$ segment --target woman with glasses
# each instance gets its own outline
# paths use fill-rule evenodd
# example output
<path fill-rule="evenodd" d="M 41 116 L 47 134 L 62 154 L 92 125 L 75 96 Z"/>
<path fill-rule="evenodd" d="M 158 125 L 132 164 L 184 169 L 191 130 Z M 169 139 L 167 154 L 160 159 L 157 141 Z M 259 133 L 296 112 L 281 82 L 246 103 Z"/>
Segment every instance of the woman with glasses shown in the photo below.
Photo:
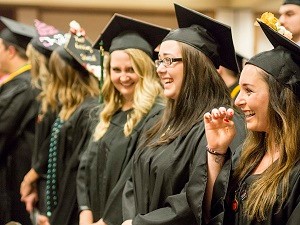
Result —
<path fill-rule="evenodd" d="M 158 74 L 164 89 L 164 95 L 168 98 L 167 105 L 162 116 L 154 123 L 152 127 L 143 133 L 137 149 L 133 157 L 131 178 L 127 181 L 123 194 L 123 210 L 124 220 L 123 224 L 146 225 L 181 225 L 186 224 L 190 225 L 201 224 L 204 220 L 201 209 L 204 201 L 210 202 L 210 197 L 205 195 L 206 186 L 211 185 L 207 183 L 206 154 L 207 154 L 203 118 L 204 113 L 213 106 L 221 104 L 231 106 L 231 100 L 228 89 L 216 69 L 221 64 L 238 71 L 235 59 L 235 53 L 229 28 L 197 12 L 175 4 L 176 13 L 180 28 L 172 31 L 166 36 L 160 46 L 159 53 L 159 59 L 155 61 Z M 237 118 L 236 123 L 239 130 L 239 138 L 242 139 L 244 132 L 242 118 Z M 231 147 L 235 148 L 240 144 L 236 141 Z M 217 34 L 220 29 L 226 31 Z M 226 156 L 221 156 L 221 161 Z M 209 207 L 203 210 L 209 211 Z M 220 49 L 216 49 L 219 44 Z"/>

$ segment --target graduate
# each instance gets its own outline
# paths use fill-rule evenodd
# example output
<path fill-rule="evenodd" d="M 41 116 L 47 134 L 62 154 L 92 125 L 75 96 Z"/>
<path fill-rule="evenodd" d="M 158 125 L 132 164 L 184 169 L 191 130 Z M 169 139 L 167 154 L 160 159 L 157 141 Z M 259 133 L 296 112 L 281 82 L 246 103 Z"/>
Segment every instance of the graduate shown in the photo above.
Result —
<path fill-rule="evenodd" d="M 89 128 L 90 116 L 90 111 L 98 105 L 99 91 L 98 80 L 93 72 L 89 70 L 87 65 L 100 65 L 100 58 L 99 51 L 92 49 L 92 44 L 82 32 L 76 32 L 79 26 L 77 22 L 72 22 L 71 25 L 75 24 L 75 29 L 74 33 L 70 33 L 65 44 L 56 48 L 51 54 L 49 62 L 50 77 L 47 94 L 48 101 L 58 112 L 54 122 L 51 126 L 50 135 L 50 139 L 47 151 L 40 151 L 37 157 L 38 159 L 33 166 L 35 172 L 33 177 L 27 175 L 24 179 L 34 183 L 41 176 L 46 175 L 46 203 L 44 215 L 39 215 L 37 220 L 39 224 L 60 224 L 77 225 L 79 221 L 78 210 L 78 206 L 76 198 L 76 176 L 79 163 L 82 152 L 91 135 Z"/>
<path fill-rule="evenodd" d="M 213 190 L 213 200 L 212 205 L 217 202 L 224 204 L 217 209 L 212 207 L 211 224 L 257 225 L 261 224 L 268 225 L 294 225 L 299 224 L 300 218 L 300 132 L 299 114 L 300 100 L 300 49 L 298 45 L 259 20 L 259 24 L 274 48 L 274 49 L 260 53 L 252 57 L 246 64 L 241 74 L 239 82 L 241 89 L 235 103 L 245 114 L 247 128 L 249 132 L 241 150 L 233 154 L 233 166 L 231 159 L 216 163 L 214 157 L 208 158 L 210 174 L 209 180 L 215 181 L 215 186 Z M 207 136 L 208 146 L 216 152 L 222 155 L 229 151 L 228 147 L 236 132 L 234 128 L 235 122 L 231 119 L 235 117 L 231 108 L 220 107 L 205 114 L 205 127 Z"/>
<path fill-rule="evenodd" d="M 210 207 L 202 208 L 204 201 L 206 201 L 205 190 L 207 186 L 207 167 L 206 163 L 207 153 L 203 119 L 203 114 L 214 105 L 222 104 L 231 106 L 231 97 L 224 82 L 217 72 L 217 68 L 221 65 L 238 72 L 230 28 L 202 14 L 179 5 L 175 3 L 175 10 L 179 28 L 171 31 L 163 40 L 159 49 L 159 59 L 155 61 L 158 74 L 164 89 L 164 94 L 168 99 L 163 115 L 147 131 L 143 133 L 137 149 L 133 157 L 131 178 L 127 181 L 123 194 L 123 210 L 124 220 L 123 225 L 131 224 L 136 225 L 152 225 L 156 224 L 165 225 L 187 225 L 204 224 L 204 217 L 209 211 Z M 244 124 L 241 117 L 235 121 L 239 130 L 239 139 L 244 137 Z M 241 143 L 237 142 L 230 146 L 234 149 Z"/>
<path fill-rule="evenodd" d="M 29 216 L 25 209 L 25 205 L 20 200 L 21 197 L 19 191 L 21 182 L 24 176 L 31 168 L 31 160 L 35 131 L 35 122 L 37 117 L 39 105 L 36 99 L 38 91 L 31 86 L 31 81 L 30 72 L 31 66 L 26 55 L 26 48 L 32 37 L 36 35 L 34 27 L 10 19 L 5 17 L 0 17 L 1 22 L 6 26 L 0 33 L 0 69 L 2 73 L 7 75 L 1 80 L 0 89 L 0 200 L 0 224 L 4 224 L 12 220 L 18 221 L 23 224 L 31 224 Z"/>
<path fill-rule="evenodd" d="M 54 103 L 50 101 L 48 89 L 50 82 L 49 60 L 52 53 L 56 48 L 66 43 L 66 39 L 65 34 L 61 32 L 54 27 L 46 24 L 36 19 L 34 23 L 38 36 L 34 37 L 29 43 L 27 47 L 26 54 L 32 67 L 31 71 L 32 83 L 40 92 L 37 98 L 40 104 L 39 114 L 36 123 L 35 141 L 32 158 L 32 168 L 24 177 L 20 187 L 21 199 L 26 205 L 26 210 L 32 214 L 33 218 L 35 209 L 37 209 L 39 213 L 46 214 L 45 197 L 46 192 L 45 188 L 46 180 L 46 174 L 42 174 L 42 171 L 36 172 L 42 163 L 38 157 L 43 156 L 42 152 L 48 152 L 50 141 L 50 137 L 51 127 L 55 120 L 59 110 Z"/>
<path fill-rule="evenodd" d="M 124 185 L 124 180 L 128 173 L 124 174 L 125 168 L 128 172 L 129 162 L 136 148 L 136 145 L 142 130 L 150 120 L 154 120 L 161 114 L 165 101 L 162 94 L 163 90 L 158 78 L 153 58 L 157 57 L 154 52 L 154 50 L 170 30 L 122 15 L 115 14 L 104 29 L 94 46 L 98 48 L 103 41 L 103 49 L 109 52 L 106 64 L 106 76 L 104 84 L 102 88 L 102 96 L 104 101 L 97 113 L 97 119 L 93 128 L 93 135 L 83 157 L 82 156 L 77 178 L 77 190 L 78 202 L 81 210 L 80 215 L 80 224 L 91 224 L 98 221 L 98 224 L 113 224 L 117 225 L 122 223 L 122 205 L 121 198 L 114 194 L 113 189 L 118 186 L 118 193 L 122 193 L 122 189 Z"/>

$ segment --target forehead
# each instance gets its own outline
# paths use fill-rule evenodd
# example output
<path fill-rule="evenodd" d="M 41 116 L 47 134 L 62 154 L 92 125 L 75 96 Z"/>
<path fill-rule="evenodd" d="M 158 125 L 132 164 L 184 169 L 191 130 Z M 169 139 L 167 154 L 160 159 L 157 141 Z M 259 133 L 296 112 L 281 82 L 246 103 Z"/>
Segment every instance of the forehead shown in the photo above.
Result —
<path fill-rule="evenodd" d="M 263 71 L 259 68 L 253 65 L 249 64 L 247 64 L 243 69 L 240 76 L 240 80 L 239 81 L 240 85 L 247 85 L 247 84 L 255 86 L 260 84 L 261 82 L 266 83 L 264 79 L 263 78 Z"/>
<path fill-rule="evenodd" d="M 288 4 L 284 5 L 281 5 L 279 9 L 279 13 L 282 14 L 289 12 L 299 12 L 300 14 L 300 6 L 292 4 Z"/>
<path fill-rule="evenodd" d="M 159 49 L 159 56 L 170 55 L 176 56 L 180 56 L 181 52 L 178 42 L 173 40 L 169 40 L 162 42 Z"/>

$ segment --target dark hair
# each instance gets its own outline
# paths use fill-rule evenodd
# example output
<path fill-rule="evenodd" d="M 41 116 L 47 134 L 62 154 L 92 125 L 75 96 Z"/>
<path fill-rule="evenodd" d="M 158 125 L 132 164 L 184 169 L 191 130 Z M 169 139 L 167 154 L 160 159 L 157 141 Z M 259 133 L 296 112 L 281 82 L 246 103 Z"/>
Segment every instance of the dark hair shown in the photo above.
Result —
<path fill-rule="evenodd" d="M 144 146 L 148 145 L 153 146 L 160 145 L 169 143 L 180 135 L 184 135 L 188 133 L 191 128 L 197 123 L 201 122 L 205 112 L 210 111 L 212 108 L 222 106 L 231 106 L 232 104 L 229 92 L 224 82 L 218 73 L 211 60 L 198 50 L 184 43 L 178 42 L 182 53 L 183 63 L 183 83 L 177 100 L 169 99 L 163 115 L 159 121 L 146 133 L 144 137 L 146 141 L 141 145 Z M 160 138 L 157 142 L 155 137 L 159 134 Z"/>
<path fill-rule="evenodd" d="M 2 42 L 5 47 L 5 49 L 8 49 L 9 46 L 13 46 L 16 50 L 17 54 L 18 52 L 19 57 L 25 60 L 28 60 L 28 58 L 26 54 L 26 50 L 18 46 L 3 39 L 2 38 Z"/>

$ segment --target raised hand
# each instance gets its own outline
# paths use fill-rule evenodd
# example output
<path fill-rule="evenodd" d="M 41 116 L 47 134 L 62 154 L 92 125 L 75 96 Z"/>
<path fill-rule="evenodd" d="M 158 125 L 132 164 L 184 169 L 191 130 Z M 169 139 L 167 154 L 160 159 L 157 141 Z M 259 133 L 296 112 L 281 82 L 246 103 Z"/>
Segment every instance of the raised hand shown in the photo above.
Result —
<path fill-rule="evenodd" d="M 219 109 L 215 108 L 211 111 L 211 113 L 208 112 L 204 114 L 205 131 L 208 145 L 208 149 L 209 148 L 221 154 L 225 154 L 227 150 L 229 145 L 233 139 L 235 135 L 236 131 L 235 129 L 234 122 L 232 121 L 234 114 L 234 110 L 230 108 L 226 110 L 226 108 L 224 107 L 220 107 Z"/>

